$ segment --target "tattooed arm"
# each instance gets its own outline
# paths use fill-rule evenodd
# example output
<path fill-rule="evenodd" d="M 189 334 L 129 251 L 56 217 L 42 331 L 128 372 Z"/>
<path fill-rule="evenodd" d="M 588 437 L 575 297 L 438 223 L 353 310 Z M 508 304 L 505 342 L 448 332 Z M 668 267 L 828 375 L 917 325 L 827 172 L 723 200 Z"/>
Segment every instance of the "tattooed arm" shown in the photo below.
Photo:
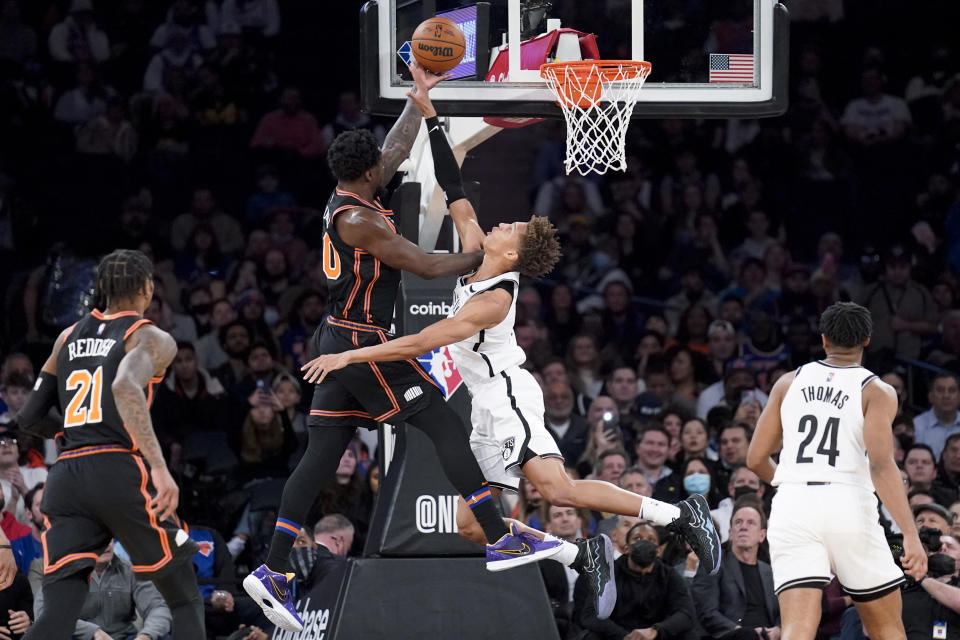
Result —
<path fill-rule="evenodd" d="M 420 110 L 414 103 L 412 99 L 408 98 L 404 110 L 385 138 L 380 163 L 381 171 L 381 186 L 388 184 L 405 158 L 407 158 L 419 131 L 422 118 L 422 114 Z M 411 69 L 415 85 L 409 94 L 415 94 L 419 91 L 427 92 L 447 76 L 439 76 L 425 71 L 414 65 Z"/>
<path fill-rule="evenodd" d="M 166 465 L 159 442 L 154 431 L 144 389 L 153 377 L 162 375 L 175 356 L 177 350 L 175 341 L 169 334 L 152 325 L 145 325 L 134 332 L 127 342 L 127 353 L 120 362 L 112 388 L 117 409 L 135 446 L 150 466 L 152 480 L 157 493 L 150 505 L 161 520 L 175 513 L 178 502 L 178 489 Z"/>

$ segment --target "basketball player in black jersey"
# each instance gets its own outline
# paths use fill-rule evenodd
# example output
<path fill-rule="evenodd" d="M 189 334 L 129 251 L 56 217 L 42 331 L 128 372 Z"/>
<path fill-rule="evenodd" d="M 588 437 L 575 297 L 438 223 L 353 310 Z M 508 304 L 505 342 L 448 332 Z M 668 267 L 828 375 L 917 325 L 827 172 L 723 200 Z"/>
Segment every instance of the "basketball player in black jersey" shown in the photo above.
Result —
<path fill-rule="evenodd" d="M 139 578 L 152 580 L 172 611 L 173 637 L 179 640 L 205 640 L 204 611 L 192 563 L 197 547 L 175 522 L 179 491 L 166 465 L 148 413 L 154 386 L 163 376 L 177 349 L 172 337 L 142 317 L 154 293 L 151 261 L 140 251 L 118 250 L 104 257 L 98 268 L 98 285 L 106 306 L 103 312 L 96 310 L 60 334 L 16 422 L 21 429 L 51 438 L 47 411 L 58 406 L 63 416 L 57 436 L 60 453 L 48 476 L 41 508 L 48 522 L 42 537 L 44 567 L 43 586 L 47 607 L 23 638 L 27 640 L 66 640 L 71 638 L 87 594 L 89 575 L 99 554 L 114 537 L 122 543 Z"/>
<path fill-rule="evenodd" d="M 263 608 L 270 621 L 286 630 L 297 631 L 303 629 L 290 592 L 289 556 L 291 547 L 323 483 L 333 477 L 342 454 L 359 426 L 374 428 L 381 422 L 408 423 L 424 432 L 433 442 L 446 475 L 473 512 L 488 542 L 519 559 L 533 561 L 559 552 L 559 544 L 546 548 L 510 534 L 495 506 L 490 490 L 470 449 L 462 420 L 448 405 L 428 374 L 413 359 L 396 362 L 376 362 L 347 366 L 316 386 L 310 414 L 308 449 L 286 483 L 268 560 L 244 580 L 244 588 Z M 328 162 L 339 183 L 329 199 L 324 216 L 323 265 L 329 289 L 329 315 L 313 336 L 313 350 L 320 355 L 386 342 L 391 325 L 402 269 L 426 278 L 465 273 L 481 265 L 482 253 L 430 255 L 397 233 L 392 211 L 385 209 L 378 196 L 409 152 L 423 121 L 420 110 L 409 100 L 403 112 L 387 136 L 382 152 L 370 131 L 360 130 L 341 133 L 329 148 Z M 427 92 L 442 79 L 413 66 L 414 92 Z"/>

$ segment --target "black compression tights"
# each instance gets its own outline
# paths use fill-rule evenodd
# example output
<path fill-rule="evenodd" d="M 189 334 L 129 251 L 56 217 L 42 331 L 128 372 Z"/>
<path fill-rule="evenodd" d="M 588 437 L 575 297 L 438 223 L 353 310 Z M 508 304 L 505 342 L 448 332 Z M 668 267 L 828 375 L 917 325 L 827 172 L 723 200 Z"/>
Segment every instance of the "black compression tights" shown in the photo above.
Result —
<path fill-rule="evenodd" d="M 24 640 L 70 640 L 73 636 L 74 630 L 89 589 L 89 571 L 81 571 L 51 582 L 45 581 L 42 588 L 44 599 L 42 612 L 24 635 Z"/>
<path fill-rule="evenodd" d="M 333 477 L 343 453 L 353 436 L 355 429 L 351 427 L 309 427 L 308 447 L 297 467 L 286 482 L 278 518 L 302 525 L 324 482 Z M 460 418 L 440 397 L 423 410 L 406 421 L 427 435 L 433 443 L 446 477 L 461 495 L 466 497 L 479 491 L 485 479 L 470 449 L 468 437 Z M 267 565 L 272 571 L 285 572 L 290 571 L 289 556 L 295 537 L 279 526 L 273 534 Z M 474 514 L 483 528 L 489 541 L 493 542 L 508 531 L 492 502 L 488 500 L 474 507 Z"/>
<path fill-rule="evenodd" d="M 43 585 L 43 611 L 24 636 L 24 640 L 68 640 L 73 637 L 76 623 L 86 599 L 89 587 L 89 571 L 81 571 Z M 160 577 L 153 575 L 152 580 L 168 605 L 172 616 L 172 638 L 179 640 L 205 640 L 204 609 L 192 563 L 181 563 L 176 567 L 172 567 Z"/>

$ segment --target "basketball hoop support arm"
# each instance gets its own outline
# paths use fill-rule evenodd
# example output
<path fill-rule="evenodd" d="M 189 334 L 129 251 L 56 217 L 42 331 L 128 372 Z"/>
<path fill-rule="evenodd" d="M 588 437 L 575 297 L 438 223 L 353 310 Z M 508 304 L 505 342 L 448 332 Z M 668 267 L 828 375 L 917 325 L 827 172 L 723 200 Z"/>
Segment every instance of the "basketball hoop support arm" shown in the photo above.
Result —
<path fill-rule="evenodd" d="M 402 163 L 399 170 L 405 172 L 403 182 L 418 182 L 421 186 L 419 245 L 426 251 L 433 251 L 436 247 L 444 216 L 448 213 L 444 196 L 435 176 L 433 159 L 429 144 L 429 138 L 425 124 L 422 124 L 407 160 Z M 440 119 L 457 162 L 461 167 L 468 152 L 502 130 L 502 128 L 487 124 L 482 117 L 448 117 Z M 459 238 L 453 229 L 453 248 L 459 249 Z"/>

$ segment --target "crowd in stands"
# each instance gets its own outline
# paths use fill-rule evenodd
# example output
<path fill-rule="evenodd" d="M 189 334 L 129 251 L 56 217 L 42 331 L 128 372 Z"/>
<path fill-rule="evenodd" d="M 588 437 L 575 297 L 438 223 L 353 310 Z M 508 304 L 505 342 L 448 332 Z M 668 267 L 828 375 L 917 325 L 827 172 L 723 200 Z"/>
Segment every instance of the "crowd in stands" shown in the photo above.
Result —
<path fill-rule="evenodd" d="M 718 577 L 699 572 L 695 557 L 664 532 L 634 519 L 550 506 L 527 484 L 508 512 L 565 539 L 608 531 L 618 546 L 618 604 L 610 620 L 598 620 L 577 577 L 545 562 L 541 566 L 564 635 L 585 638 L 780 638 L 764 537 L 772 490 L 743 466 L 750 436 L 777 377 L 822 354 L 817 329 L 818 314 L 836 300 L 856 300 L 871 310 L 876 328 L 864 363 L 897 389 L 902 407 L 893 427 L 907 488 L 919 522 L 942 534 L 930 539 L 930 553 L 960 559 L 960 299 L 960 63 L 947 26 L 960 23 L 957 8 L 941 2 L 934 17 L 901 0 L 887 3 L 884 21 L 862 2 L 794 2 L 790 110 L 781 118 L 748 121 L 670 120 L 635 122 L 629 130 L 628 171 L 590 179 L 562 174 L 563 130 L 544 125 L 534 168 L 535 184 L 504 185 L 530 195 L 530 209 L 553 220 L 562 233 L 563 261 L 545 281 L 526 282 L 519 294 L 516 335 L 544 389 L 547 421 L 573 474 L 609 480 L 638 493 L 673 502 L 695 492 L 705 494 L 730 552 Z M 156 295 L 146 316 L 178 339 L 178 355 L 155 396 L 152 419 L 181 490 L 180 515 L 213 555 L 196 561 L 212 636 L 263 639 L 271 628 L 237 586 L 237 577 L 264 560 L 283 483 L 303 449 L 311 390 L 296 374 L 309 356 L 309 338 L 324 317 L 327 292 L 320 256 L 321 212 L 332 182 L 323 156 L 340 131 L 363 126 L 382 138 L 390 124 L 361 113 L 354 85 L 316 88 L 318 70 L 303 63 L 313 34 L 275 0 L 121 0 L 2 1 L 0 10 L 0 288 L 4 293 L 0 425 L 8 424 L 23 402 L 56 335 L 94 304 L 94 266 L 99 255 L 116 247 L 141 248 L 157 265 Z M 39 584 L 42 484 L 57 449 L 0 426 L 1 527 L 13 543 L 22 576 L 6 593 L 10 632 L 18 637 L 42 603 Z M 304 583 L 322 578 L 331 556 L 361 554 L 379 482 L 373 439 L 357 439 L 314 508 L 293 563 Z M 119 547 L 101 555 L 77 637 L 164 637 L 170 614 L 142 582 L 133 589 Z M 925 579 L 904 608 L 921 636 L 960 611 L 960 598 Z M 822 637 L 862 635 L 847 598 L 835 583 L 825 591 Z M 130 599 L 107 608 L 97 594 L 114 582 Z M 960 584 L 956 567 L 932 582 Z M 896 528 L 883 510 L 877 515 L 895 536 Z M 683 28 L 681 12 L 669 24 Z"/>

